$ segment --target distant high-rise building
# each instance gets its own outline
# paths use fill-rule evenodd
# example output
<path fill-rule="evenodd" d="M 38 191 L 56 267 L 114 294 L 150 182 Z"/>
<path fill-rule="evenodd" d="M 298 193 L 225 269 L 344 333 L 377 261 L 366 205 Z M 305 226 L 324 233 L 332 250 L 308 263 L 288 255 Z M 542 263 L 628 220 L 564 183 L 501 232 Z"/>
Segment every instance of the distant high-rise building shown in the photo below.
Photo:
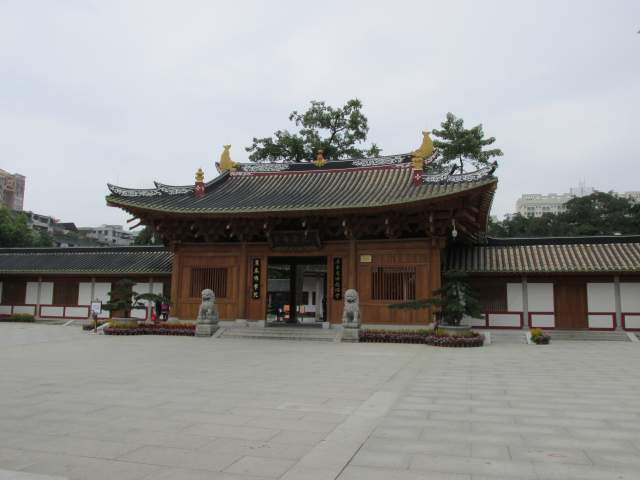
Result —
<path fill-rule="evenodd" d="M 558 214 L 564 212 L 566 208 L 565 204 L 575 196 L 568 193 L 558 194 L 552 193 L 550 194 L 524 194 L 516 201 L 516 213 L 526 217 L 539 217 L 546 213 Z"/>
<path fill-rule="evenodd" d="M 24 206 L 25 176 L 18 174 L 11 174 L 0 168 L 0 203 L 4 206 L 13 210 L 22 211 Z"/>
<path fill-rule="evenodd" d="M 629 192 L 624 192 L 619 194 L 620 197 L 626 198 L 634 202 L 635 203 L 640 203 L 640 191 L 627 191 Z"/>
<path fill-rule="evenodd" d="M 555 194 L 557 193 L 543 194 L 523 194 L 516 202 L 515 213 L 527 217 L 539 217 L 546 213 L 558 214 L 566 211 L 566 203 L 573 198 L 587 196 L 596 192 L 595 188 L 586 186 L 582 184 L 577 187 L 571 187 L 569 193 Z M 640 202 L 640 191 L 628 191 L 630 192 L 619 193 L 613 192 L 613 194 L 623 198 L 627 198 L 635 202 Z"/>
<path fill-rule="evenodd" d="M 80 227 L 78 230 L 88 238 L 94 239 L 99 243 L 104 245 L 127 246 L 133 244 L 136 236 L 136 234 L 124 230 L 121 225 L 102 225 L 98 227 Z"/>

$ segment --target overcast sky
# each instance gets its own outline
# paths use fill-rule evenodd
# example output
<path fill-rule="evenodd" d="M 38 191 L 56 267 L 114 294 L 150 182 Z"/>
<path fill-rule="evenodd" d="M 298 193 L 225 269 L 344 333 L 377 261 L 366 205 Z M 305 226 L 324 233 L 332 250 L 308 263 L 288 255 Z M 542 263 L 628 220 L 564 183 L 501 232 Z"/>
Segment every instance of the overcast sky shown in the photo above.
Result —
<path fill-rule="evenodd" d="M 167 184 L 191 184 L 199 166 L 210 180 L 223 145 L 230 142 L 233 161 L 246 161 L 251 138 L 289 127 L 288 112 L 303 109 L 314 98 L 337 106 L 354 97 L 361 98 L 370 126 L 369 140 L 380 144 L 384 154 L 404 153 L 419 147 L 422 129 L 437 128 L 449 110 L 472 126 L 480 122 L 504 152 L 497 173 L 500 181 L 492 212 L 499 216 L 511 211 L 521 193 L 564 192 L 582 181 L 601 190 L 640 190 L 640 1 L 474 1 L 258 2 L 174 1 L 0 0 L 0 168 L 27 175 L 25 208 L 83 226 L 124 222 L 129 215 L 105 205 L 106 182 L 131 187 L 151 187 L 153 179 Z"/>

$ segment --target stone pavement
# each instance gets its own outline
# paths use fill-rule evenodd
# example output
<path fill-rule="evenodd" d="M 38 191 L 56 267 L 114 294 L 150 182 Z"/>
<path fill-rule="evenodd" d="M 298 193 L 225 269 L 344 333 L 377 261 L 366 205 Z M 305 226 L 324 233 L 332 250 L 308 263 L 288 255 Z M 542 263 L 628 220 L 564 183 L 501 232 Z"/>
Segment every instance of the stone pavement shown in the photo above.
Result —
<path fill-rule="evenodd" d="M 83 334 L 78 327 L 0 324 L 0 478 L 43 478 L 26 474 L 52 475 L 72 479 L 193 479 L 253 480 L 281 478 L 286 480 L 427 479 L 483 480 L 496 479 L 640 479 L 640 343 L 594 342 L 557 342 L 550 346 L 498 344 L 480 349 L 449 350 L 415 345 L 349 344 L 173 337 L 112 337 Z"/>

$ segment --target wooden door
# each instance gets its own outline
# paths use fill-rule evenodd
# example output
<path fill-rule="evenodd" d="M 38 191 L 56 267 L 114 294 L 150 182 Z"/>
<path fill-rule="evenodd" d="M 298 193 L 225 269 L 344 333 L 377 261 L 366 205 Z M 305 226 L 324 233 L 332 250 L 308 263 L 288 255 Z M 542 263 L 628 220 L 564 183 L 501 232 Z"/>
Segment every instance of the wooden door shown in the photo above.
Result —
<path fill-rule="evenodd" d="M 586 284 L 581 281 L 563 281 L 554 284 L 555 321 L 556 329 L 588 329 L 587 308 L 587 301 Z"/>

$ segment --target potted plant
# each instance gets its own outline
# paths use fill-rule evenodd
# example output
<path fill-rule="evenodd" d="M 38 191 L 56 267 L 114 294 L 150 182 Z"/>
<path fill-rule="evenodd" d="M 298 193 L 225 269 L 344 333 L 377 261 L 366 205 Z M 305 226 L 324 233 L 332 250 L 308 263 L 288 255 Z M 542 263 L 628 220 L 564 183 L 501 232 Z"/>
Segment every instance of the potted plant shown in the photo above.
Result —
<path fill-rule="evenodd" d="M 108 293 L 109 297 L 109 301 L 102 305 L 103 310 L 110 311 L 113 317 L 114 312 L 123 312 L 122 317 L 119 317 L 118 320 L 134 322 L 138 322 L 136 318 L 131 317 L 131 311 L 135 309 L 142 309 L 146 308 L 144 304 L 141 303 L 135 298 L 139 295 L 133 291 L 133 286 L 136 282 L 130 279 L 125 278 L 118 281 L 114 284 L 114 288 Z"/>
<path fill-rule="evenodd" d="M 400 309 L 416 309 L 433 308 L 437 310 L 435 316 L 437 320 L 435 325 L 443 332 L 454 334 L 471 330 L 469 326 L 460 326 L 461 320 L 466 316 L 474 318 L 480 318 L 482 311 L 479 302 L 473 290 L 466 281 L 467 276 L 465 272 L 451 270 L 444 273 L 442 287 L 434 291 L 432 298 L 421 299 L 389 305 L 389 308 Z"/>
<path fill-rule="evenodd" d="M 540 328 L 532 328 L 530 331 L 531 341 L 537 345 L 544 344 L 549 344 L 551 339 L 550 335 L 545 332 Z"/>

